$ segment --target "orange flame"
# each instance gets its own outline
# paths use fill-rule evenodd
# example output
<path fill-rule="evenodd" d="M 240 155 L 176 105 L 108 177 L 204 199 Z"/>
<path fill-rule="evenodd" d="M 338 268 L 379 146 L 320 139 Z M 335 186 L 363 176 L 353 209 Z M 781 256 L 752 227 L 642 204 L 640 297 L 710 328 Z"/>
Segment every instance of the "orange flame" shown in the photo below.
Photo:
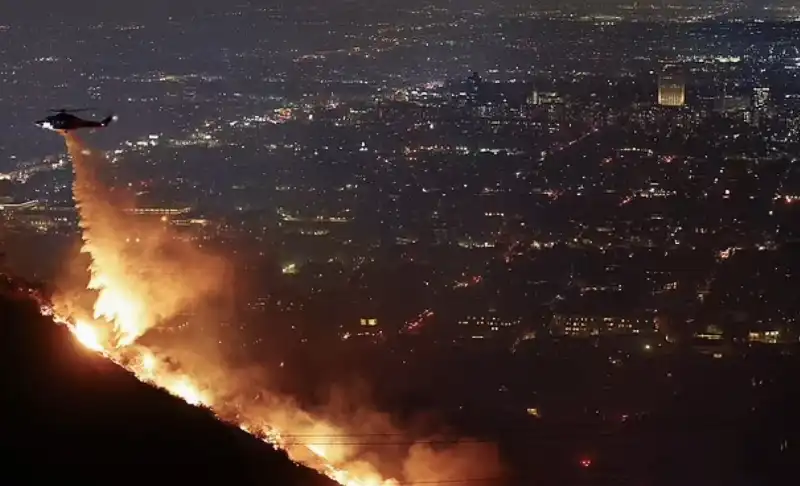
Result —
<path fill-rule="evenodd" d="M 104 348 L 97 333 L 95 328 L 84 322 L 77 322 L 72 329 L 77 340 L 85 347 L 93 351 L 100 352 L 104 352 Z"/>

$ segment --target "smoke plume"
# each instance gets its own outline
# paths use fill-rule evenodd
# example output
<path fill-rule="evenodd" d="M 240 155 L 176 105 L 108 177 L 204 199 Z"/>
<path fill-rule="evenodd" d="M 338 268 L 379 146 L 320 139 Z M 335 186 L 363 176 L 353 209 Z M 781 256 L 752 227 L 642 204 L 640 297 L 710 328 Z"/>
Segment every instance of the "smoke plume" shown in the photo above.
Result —
<path fill-rule="evenodd" d="M 241 368 L 228 363 L 197 337 L 168 345 L 151 346 L 137 340 L 149 329 L 221 293 L 226 289 L 227 264 L 221 259 L 201 251 L 161 221 L 146 220 L 128 213 L 135 201 L 102 182 L 98 170 L 106 163 L 102 153 L 93 151 L 73 135 L 64 134 L 75 172 L 74 193 L 84 240 L 82 251 L 90 256 L 90 289 L 97 292 L 93 308 L 94 323 L 76 323 L 82 337 L 136 374 L 141 379 L 161 387 L 193 404 L 208 406 L 222 418 L 286 450 L 291 459 L 315 469 L 346 486 L 390 486 L 499 477 L 504 472 L 495 445 L 476 441 L 446 442 L 437 437 L 412 433 L 412 428 L 395 422 L 391 415 L 377 411 L 363 394 L 339 388 L 322 410 L 306 411 L 293 398 L 271 391 L 265 373 L 256 366 Z M 112 324 L 110 346 L 97 343 L 95 326 L 100 321 Z M 70 316 L 86 319 L 77 309 L 83 305 L 73 299 L 70 306 L 62 306 Z"/>
<path fill-rule="evenodd" d="M 94 308 L 94 318 L 107 320 L 115 325 L 120 346 L 130 344 L 152 327 L 188 308 L 205 298 L 219 293 L 223 287 L 226 270 L 222 260 L 201 252 L 193 244 L 177 237 L 165 223 L 135 217 L 126 211 L 134 207 L 132 199 L 110 189 L 98 179 L 98 169 L 106 160 L 102 153 L 93 151 L 72 134 L 64 134 L 68 150 L 72 159 L 74 174 L 74 196 L 79 212 L 84 244 L 82 251 L 89 254 L 91 259 L 89 288 L 99 293 Z"/>

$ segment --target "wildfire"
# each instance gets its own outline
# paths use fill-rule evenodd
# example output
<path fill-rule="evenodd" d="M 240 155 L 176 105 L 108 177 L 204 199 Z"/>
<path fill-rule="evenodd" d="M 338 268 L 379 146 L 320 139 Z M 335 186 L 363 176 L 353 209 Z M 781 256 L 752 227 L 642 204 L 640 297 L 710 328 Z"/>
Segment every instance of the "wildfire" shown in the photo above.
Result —
<path fill-rule="evenodd" d="M 113 196 L 94 176 L 96 153 L 87 149 L 71 135 L 64 134 L 75 171 L 75 198 L 80 211 L 84 242 L 83 251 L 91 256 L 89 288 L 97 292 L 92 319 L 77 319 L 46 306 L 42 308 L 43 314 L 52 315 L 57 322 L 67 325 L 77 341 L 90 350 L 99 353 L 130 371 L 142 381 L 161 388 L 190 404 L 209 408 L 222 420 L 233 424 L 276 448 L 285 450 L 292 460 L 314 469 L 344 486 L 398 486 L 397 480 L 382 478 L 371 465 L 348 469 L 347 445 L 305 444 L 295 438 L 288 441 L 256 404 L 232 401 L 200 376 L 192 376 L 189 371 L 178 369 L 169 358 L 140 344 L 137 340 L 151 327 L 214 288 L 207 275 L 213 275 L 214 260 L 187 247 L 170 252 L 174 240 L 161 238 L 152 228 L 138 227 L 146 236 L 136 248 L 130 249 L 123 234 L 131 230 L 132 223 L 119 208 L 108 202 Z M 313 425 L 298 428 L 302 431 L 319 427 L 309 415 L 302 416 Z M 157 268 L 158 272 L 147 272 L 148 268 Z"/>

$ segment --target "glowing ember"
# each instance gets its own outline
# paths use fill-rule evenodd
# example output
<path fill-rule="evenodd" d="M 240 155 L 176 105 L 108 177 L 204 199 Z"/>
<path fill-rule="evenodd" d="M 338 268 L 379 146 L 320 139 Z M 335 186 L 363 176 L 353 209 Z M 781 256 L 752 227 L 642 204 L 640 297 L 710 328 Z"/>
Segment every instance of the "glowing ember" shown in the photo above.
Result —
<path fill-rule="evenodd" d="M 200 393 L 194 385 L 185 378 L 183 378 L 176 383 L 169 391 L 175 395 L 181 398 L 191 405 L 199 405 L 203 403 L 203 399 Z"/>
<path fill-rule="evenodd" d="M 157 363 L 155 358 L 152 354 L 148 353 L 143 353 L 141 357 L 141 362 L 142 370 L 143 374 L 152 374 L 154 371 Z"/>

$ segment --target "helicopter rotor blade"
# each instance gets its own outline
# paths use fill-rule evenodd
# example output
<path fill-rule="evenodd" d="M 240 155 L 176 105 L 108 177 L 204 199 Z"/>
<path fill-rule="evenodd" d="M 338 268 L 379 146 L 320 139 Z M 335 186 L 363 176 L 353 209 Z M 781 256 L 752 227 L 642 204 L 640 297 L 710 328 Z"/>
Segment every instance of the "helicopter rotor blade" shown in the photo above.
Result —
<path fill-rule="evenodd" d="M 76 109 L 68 108 L 61 108 L 59 109 L 53 109 L 49 110 L 50 112 L 63 113 L 75 113 L 89 111 L 93 111 L 97 109 L 95 108 L 74 108 Z"/>

